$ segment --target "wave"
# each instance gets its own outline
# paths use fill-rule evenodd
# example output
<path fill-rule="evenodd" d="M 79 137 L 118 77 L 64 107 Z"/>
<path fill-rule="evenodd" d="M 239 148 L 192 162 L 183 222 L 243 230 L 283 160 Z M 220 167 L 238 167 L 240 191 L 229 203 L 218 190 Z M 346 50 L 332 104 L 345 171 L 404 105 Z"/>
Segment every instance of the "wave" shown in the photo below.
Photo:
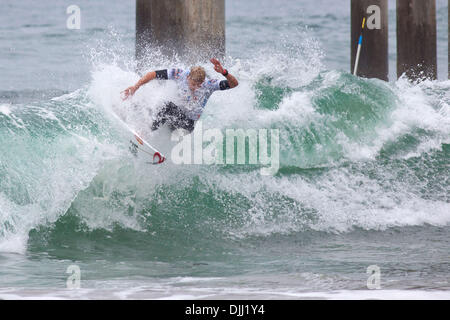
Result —
<path fill-rule="evenodd" d="M 229 242 L 250 237 L 266 237 L 276 234 L 327 232 L 348 232 L 356 228 L 372 230 L 423 224 L 444 225 L 450 223 L 449 184 L 450 134 L 449 81 L 412 83 L 403 78 L 393 83 L 357 78 L 340 71 L 325 69 L 317 57 L 321 55 L 314 47 L 306 56 L 304 47 L 294 59 L 291 54 L 280 52 L 244 60 L 228 58 L 225 65 L 241 80 L 238 88 L 213 95 L 202 117 L 203 127 L 224 130 L 228 128 L 280 129 L 280 169 L 275 176 L 261 176 L 254 165 L 177 165 L 170 162 L 163 166 L 151 167 L 134 159 L 128 151 L 124 130 L 110 114 L 114 111 L 135 128 L 148 133 L 152 115 L 166 98 L 174 97 L 176 90 L 170 82 L 153 82 L 140 89 L 131 102 L 122 103 L 119 92 L 140 78 L 131 68 L 103 62 L 93 68 L 91 84 L 74 92 L 34 102 L 20 98 L 0 105 L 0 251 L 24 252 L 30 248 L 65 242 L 89 247 L 100 237 L 120 245 L 129 241 L 151 247 L 162 255 L 164 250 L 181 254 L 179 248 L 200 247 L 209 252 L 223 249 Z M 148 59 L 148 69 L 174 66 L 189 67 L 181 61 L 166 61 L 156 53 Z M 202 63 L 209 75 L 215 75 L 210 65 Z M 79 233 L 94 242 L 80 240 Z"/>

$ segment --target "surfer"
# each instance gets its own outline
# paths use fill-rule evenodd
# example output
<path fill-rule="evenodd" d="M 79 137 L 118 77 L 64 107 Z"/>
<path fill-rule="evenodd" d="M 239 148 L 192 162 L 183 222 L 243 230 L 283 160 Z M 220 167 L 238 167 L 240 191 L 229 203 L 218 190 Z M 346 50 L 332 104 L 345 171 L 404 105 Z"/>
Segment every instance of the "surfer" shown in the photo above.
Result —
<path fill-rule="evenodd" d="M 124 94 L 124 100 L 131 96 L 143 85 L 154 79 L 167 80 L 172 80 L 176 81 L 179 90 L 181 103 L 177 105 L 170 101 L 165 103 L 163 107 L 157 114 L 152 124 L 152 131 L 156 130 L 162 125 L 166 123 L 170 126 L 172 130 L 179 129 L 184 129 L 191 133 L 194 130 L 195 122 L 199 119 L 208 100 L 212 93 L 218 90 L 227 90 L 236 87 L 238 83 L 237 79 L 226 70 L 216 58 L 210 60 L 214 65 L 214 70 L 223 75 L 227 80 L 207 79 L 205 71 L 202 67 L 197 66 L 185 71 L 177 68 L 154 71 L 149 72 L 138 81 L 135 85 L 128 88 L 121 93 Z"/>

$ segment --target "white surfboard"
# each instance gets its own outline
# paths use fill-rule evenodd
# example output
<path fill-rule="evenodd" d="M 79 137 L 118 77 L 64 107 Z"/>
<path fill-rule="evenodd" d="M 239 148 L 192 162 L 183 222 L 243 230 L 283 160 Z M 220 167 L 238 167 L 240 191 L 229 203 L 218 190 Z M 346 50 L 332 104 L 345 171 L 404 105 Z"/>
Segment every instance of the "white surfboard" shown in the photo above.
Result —
<path fill-rule="evenodd" d="M 116 119 L 130 132 L 129 137 L 129 145 L 130 143 L 129 149 L 132 154 L 137 157 L 140 157 L 144 159 L 149 163 L 155 165 L 163 163 L 167 159 L 164 155 L 149 143 L 145 140 L 134 130 L 129 126 L 117 115 L 112 111 L 111 112 Z"/>

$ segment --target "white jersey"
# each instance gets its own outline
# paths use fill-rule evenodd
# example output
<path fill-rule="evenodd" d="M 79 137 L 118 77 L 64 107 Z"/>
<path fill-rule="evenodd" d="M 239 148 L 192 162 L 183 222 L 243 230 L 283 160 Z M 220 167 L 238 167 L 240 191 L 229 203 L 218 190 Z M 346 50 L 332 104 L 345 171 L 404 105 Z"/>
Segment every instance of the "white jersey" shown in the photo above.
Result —
<path fill-rule="evenodd" d="M 179 89 L 179 97 L 181 102 L 179 106 L 185 113 L 187 117 L 193 120 L 197 120 L 199 119 L 208 100 L 213 92 L 219 90 L 225 90 L 230 88 L 227 80 L 220 81 L 216 79 L 212 79 L 206 78 L 200 87 L 194 92 L 191 91 L 188 84 L 188 78 L 190 71 L 175 68 L 167 70 L 167 79 L 176 81 Z"/>

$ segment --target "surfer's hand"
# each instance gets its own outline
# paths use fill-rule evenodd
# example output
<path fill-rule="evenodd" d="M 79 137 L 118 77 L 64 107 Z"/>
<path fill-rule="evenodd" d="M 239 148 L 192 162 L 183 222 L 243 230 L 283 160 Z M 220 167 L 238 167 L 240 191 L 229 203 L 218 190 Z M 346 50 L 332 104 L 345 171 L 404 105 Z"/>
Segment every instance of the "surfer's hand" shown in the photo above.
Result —
<path fill-rule="evenodd" d="M 121 94 L 123 94 L 124 98 L 123 96 L 122 100 L 125 100 L 130 96 L 134 95 L 135 91 L 136 93 L 137 88 L 136 86 L 132 86 L 128 88 L 121 92 Z"/>
<path fill-rule="evenodd" d="M 223 68 L 221 64 L 216 58 L 213 58 L 209 61 L 214 64 L 214 70 L 219 73 L 223 74 L 224 69 Z"/>

